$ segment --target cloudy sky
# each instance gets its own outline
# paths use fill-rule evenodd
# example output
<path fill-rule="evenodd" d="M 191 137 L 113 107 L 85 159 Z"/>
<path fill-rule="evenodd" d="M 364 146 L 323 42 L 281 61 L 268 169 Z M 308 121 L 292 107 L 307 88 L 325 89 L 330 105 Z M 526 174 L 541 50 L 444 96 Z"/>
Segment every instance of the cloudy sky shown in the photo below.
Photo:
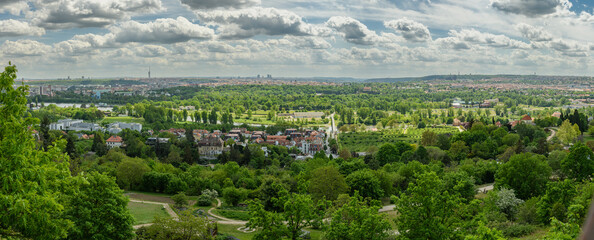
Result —
<path fill-rule="evenodd" d="M 459 73 L 577 75 L 594 75 L 594 0 L 289 0 L 32 0 L 28 1 L 0 0 L 0 56 L 5 65 L 9 60 L 18 65 L 20 76 L 27 78 L 100 77 L 145 76 L 150 65 L 153 76 L 254 76 L 259 73 L 282 77 L 391 77 Z"/>

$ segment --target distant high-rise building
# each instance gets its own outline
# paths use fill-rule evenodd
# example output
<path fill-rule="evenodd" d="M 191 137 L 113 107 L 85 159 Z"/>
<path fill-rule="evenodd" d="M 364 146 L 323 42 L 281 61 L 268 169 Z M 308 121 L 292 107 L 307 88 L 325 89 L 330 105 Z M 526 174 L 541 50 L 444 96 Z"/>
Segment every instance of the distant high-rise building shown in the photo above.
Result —
<path fill-rule="evenodd" d="M 149 66 L 148 76 L 149 80 L 151 77 L 151 73 L 150 68 Z"/>
<path fill-rule="evenodd" d="M 261 77 L 260 73 L 259 75 L 258 73 L 257 78 L 260 79 Z"/>

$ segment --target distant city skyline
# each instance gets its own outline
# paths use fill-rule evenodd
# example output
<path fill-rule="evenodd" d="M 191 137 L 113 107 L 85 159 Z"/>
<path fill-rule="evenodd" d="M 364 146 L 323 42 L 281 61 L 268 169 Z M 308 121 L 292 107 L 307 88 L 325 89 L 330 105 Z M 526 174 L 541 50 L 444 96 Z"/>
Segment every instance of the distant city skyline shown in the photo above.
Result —
<path fill-rule="evenodd" d="M 0 0 L 0 54 L 5 66 L 10 60 L 18 66 L 20 79 L 52 79 L 82 76 L 94 78 L 119 77 L 200 77 L 231 76 L 254 77 L 258 75 L 280 77 L 342 77 L 365 78 L 422 76 L 437 74 L 521 74 L 594 76 L 594 0 L 323 0 L 47 0 L 13 1 Z"/>

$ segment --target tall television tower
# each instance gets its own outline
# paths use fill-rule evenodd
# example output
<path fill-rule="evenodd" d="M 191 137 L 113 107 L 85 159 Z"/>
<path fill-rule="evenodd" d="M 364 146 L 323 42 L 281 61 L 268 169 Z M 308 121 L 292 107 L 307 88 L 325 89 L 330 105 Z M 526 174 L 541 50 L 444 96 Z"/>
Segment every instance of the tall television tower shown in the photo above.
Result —
<path fill-rule="evenodd" d="M 150 65 L 149 67 L 148 76 L 149 80 L 151 77 Z"/>

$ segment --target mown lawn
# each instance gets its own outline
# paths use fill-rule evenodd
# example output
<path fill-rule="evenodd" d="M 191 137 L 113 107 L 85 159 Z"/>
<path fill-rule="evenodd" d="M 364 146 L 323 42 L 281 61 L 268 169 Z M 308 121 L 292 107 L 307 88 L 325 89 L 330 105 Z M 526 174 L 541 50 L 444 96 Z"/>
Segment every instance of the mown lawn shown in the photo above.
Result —
<path fill-rule="evenodd" d="M 248 212 L 246 211 L 232 210 L 222 209 L 215 209 L 213 212 L 214 214 L 225 217 L 226 218 L 240 220 L 244 221 L 248 221 L 250 218 L 250 216 Z"/>
<path fill-rule="evenodd" d="M 169 217 L 168 213 L 165 210 L 162 205 L 131 202 L 130 202 L 128 204 L 128 208 L 134 219 L 134 223 L 135 225 L 148 223 L 152 222 L 155 217 Z"/>

